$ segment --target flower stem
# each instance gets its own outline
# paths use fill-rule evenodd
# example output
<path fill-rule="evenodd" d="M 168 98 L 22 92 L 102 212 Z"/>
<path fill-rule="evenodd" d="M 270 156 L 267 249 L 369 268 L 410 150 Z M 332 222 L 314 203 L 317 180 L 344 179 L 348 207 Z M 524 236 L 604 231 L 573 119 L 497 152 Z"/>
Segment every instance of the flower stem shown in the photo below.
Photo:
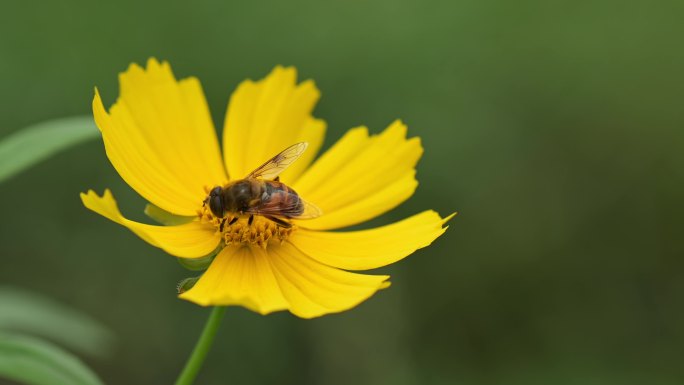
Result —
<path fill-rule="evenodd" d="M 176 380 L 175 385 L 191 385 L 195 379 L 201 367 L 212 344 L 214 338 L 217 332 L 226 309 L 226 307 L 217 306 L 212 309 L 212 311 L 192 353 L 178 379 Z"/>

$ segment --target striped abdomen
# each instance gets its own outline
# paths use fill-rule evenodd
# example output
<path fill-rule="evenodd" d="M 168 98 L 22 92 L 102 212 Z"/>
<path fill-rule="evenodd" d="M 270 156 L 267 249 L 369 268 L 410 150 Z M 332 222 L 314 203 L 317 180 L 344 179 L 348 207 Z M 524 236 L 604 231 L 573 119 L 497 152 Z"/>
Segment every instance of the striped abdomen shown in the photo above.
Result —
<path fill-rule="evenodd" d="M 304 206 L 303 202 L 297 193 L 293 189 L 278 181 L 274 181 L 258 180 L 262 189 L 260 202 L 254 208 L 254 212 L 259 213 L 273 215 L 279 215 L 287 217 L 296 217 L 300 215 L 304 212 Z"/>

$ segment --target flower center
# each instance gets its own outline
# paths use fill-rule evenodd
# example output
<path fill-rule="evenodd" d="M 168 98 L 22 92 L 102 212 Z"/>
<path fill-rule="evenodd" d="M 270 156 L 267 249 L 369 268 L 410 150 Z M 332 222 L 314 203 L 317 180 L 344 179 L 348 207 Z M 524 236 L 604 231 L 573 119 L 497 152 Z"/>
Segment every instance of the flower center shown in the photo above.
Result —
<path fill-rule="evenodd" d="M 251 244 L 258 245 L 265 249 L 268 245 L 269 241 L 277 241 L 283 243 L 296 228 L 295 224 L 288 228 L 281 226 L 270 220 L 258 215 L 234 215 L 229 214 L 224 218 L 219 218 L 213 215 L 207 204 L 198 211 L 198 216 L 201 221 L 205 223 L 210 223 L 216 227 L 216 231 L 221 231 L 225 245 Z"/>

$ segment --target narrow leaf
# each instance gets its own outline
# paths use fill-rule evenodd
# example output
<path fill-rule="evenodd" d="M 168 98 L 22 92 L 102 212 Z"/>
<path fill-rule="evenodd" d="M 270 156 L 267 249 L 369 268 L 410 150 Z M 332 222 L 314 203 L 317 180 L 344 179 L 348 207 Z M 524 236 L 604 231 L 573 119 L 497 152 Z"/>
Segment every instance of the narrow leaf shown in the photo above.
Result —
<path fill-rule="evenodd" d="M 78 352 L 93 356 L 104 357 L 111 352 L 114 338 L 111 331 L 89 316 L 58 302 L 40 295 L 15 288 L 0 286 L 0 331 L 14 330 L 39 335 Z"/>
<path fill-rule="evenodd" d="M 2 333 L 0 337 L 0 377 L 31 385 L 103 385 L 101 381 L 94 372 L 84 365 L 82 361 L 68 352 L 48 342 L 32 337 L 6 334 Z"/>
<path fill-rule="evenodd" d="M 81 142 L 99 137 L 100 133 L 90 116 L 78 116 L 51 120 L 40 123 L 23 129 L 0 140 L 0 183 L 22 171 L 48 158 L 57 153 Z"/>

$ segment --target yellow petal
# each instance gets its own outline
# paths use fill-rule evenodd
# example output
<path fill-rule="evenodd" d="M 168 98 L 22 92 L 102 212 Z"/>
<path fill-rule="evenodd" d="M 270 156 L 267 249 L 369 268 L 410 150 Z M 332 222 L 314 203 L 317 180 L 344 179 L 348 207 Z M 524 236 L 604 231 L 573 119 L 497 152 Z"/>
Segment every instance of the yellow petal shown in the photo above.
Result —
<path fill-rule="evenodd" d="M 224 157 L 231 179 L 241 179 L 262 164 L 292 144 L 303 141 L 309 142 L 309 146 L 305 154 L 287 170 L 281 174 L 281 180 L 287 183 L 295 180 L 312 160 L 322 144 L 325 131 L 325 122 L 312 117 L 312 111 L 321 94 L 311 79 L 297 84 L 297 74 L 294 67 L 285 68 L 278 66 L 266 77 L 258 81 L 247 80 L 241 83 L 231 96 L 226 115 L 223 139 Z"/>
<path fill-rule="evenodd" d="M 298 221 L 300 227 L 319 230 L 339 228 L 363 222 L 386 212 L 400 204 L 411 196 L 417 186 L 415 178 L 415 166 L 423 151 L 419 138 L 406 139 L 406 126 L 399 121 L 395 121 L 381 135 L 369 136 L 366 127 L 357 128 L 350 131 L 323 155 L 293 184 L 293 188 L 306 200 L 322 208 L 323 216 L 315 219 Z"/>
<path fill-rule="evenodd" d="M 289 304 L 284 298 L 272 271 L 266 252 L 260 248 L 254 248 L 247 246 L 225 247 L 214 260 L 210 266 L 193 288 L 181 294 L 180 297 L 204 306 L 215 305 L 239 305 L 261 314 L 266 314 L 275 311 L 288 309 Z"/>
<path fill-rule="evenodd" d="M 160 63 L 153 59 L 149 59 L 146 70 L 133 63 L 125 73 L 120 74 L 120 96 L 107 114 L 98 92 L 93 102 L 95 120 L 102 133 L 107 154 L 110 160 L 123 179 L 142 196 L 162 209 L 178 215 L 194 215 L 206 194 L 204 187 L 226 183 L 227 178 L 220 156 L 217 137 L 199 81 L 191 77 L 177 82 L 168 63 Z"/>
<path fill-rule="evenodd" d="M 199 258 L 207 255 L 216 249 L 221 237 L 214 227 L 205 225 L 197 221 L 177 226 L 157 226 L 139 223 L 124 218 L 118 208 L 117 204 L 109 190 L 106 190 L 101 198 L 94 191 L 90 190 L 87 194 L 80 194 L 83 204 L 89 209 L 115 222 L 128 228 L 144 240 L 152 245 L 160 248 L 172 255 L 184 258 Z"/>
<path fill-rule="evenodd" d="M 365 275 L 347 272 L 324 265 L 306 256 L 289 244 L 285 243 L 281 245 L 271 243 L 267 250 L 258 247 L 242 246 L 224 248 L 193 288 L 181 294 L 180 297 L 204 306 L 217 305 L 240 305 L 263 315 L 280 310 L 288 310 L 301 318 L 311 318 L 350 309 L 368 298 L 378 290 L 389 286 L 388 276 Z"/>
<path fill-rule="evenodd" d="M 348 232 L 328 232 L 299 229 L 291 235 L 288 241 L 310 257 L 324 264 L 342 269 L 357 270 L 375 269 L 395 262 L 430 244 L 447 230 L 443 226 L 453 215 L 443 219 L 435 211 L 426 211 L 401 221 L 374 229 Z"/>
<path fill-rule="evenodd" d="M 378 290 L 389 286 L 387 280 L 389 276 L 380 276 L 351 273 L 324 265 L 308 257 L 287 242 L 273 247 L 269 245 L 268 252 L 272 270 L 285 298 L 289 303 L 289 311 L 302 318 L 312 318 L 326 314 L 340 312 L 353 308 L 374 294 Z"/>

